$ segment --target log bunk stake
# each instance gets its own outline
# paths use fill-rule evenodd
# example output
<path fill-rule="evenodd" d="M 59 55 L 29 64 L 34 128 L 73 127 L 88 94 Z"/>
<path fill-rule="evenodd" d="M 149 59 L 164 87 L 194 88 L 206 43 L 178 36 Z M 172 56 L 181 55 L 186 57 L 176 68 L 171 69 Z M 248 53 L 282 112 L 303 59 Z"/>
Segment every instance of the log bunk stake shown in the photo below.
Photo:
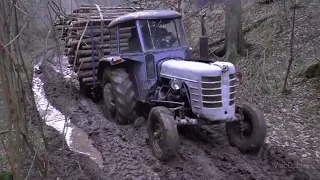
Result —
<path fill-rule="evenodd" d="M 65 41 L 66 52 L 65 53 L 68 58 L 68 62 L 72 65 L 70 66 L 78 75 L 78 80 L 88 85 L 96 85 L 97 81 L 96 82 L 97 68 L 99 63 L 99 59 L 106 55 L 110 55 L 110 48 L 114 50 L 117 46 L 117 42 L 115 34 L 110 34 L 110 30 L 106 28 L 112 20 L 128 13 L 145 10 L 141 7 L 110 7 L 99 5 L 82 4 L 70 14 L 68 14 L 58 19 L 55 24 L 57 30 L 61 31 L 61 39 Z M 127 41 L 130 36 L 130 28 L 121 30 L 120 42 L 120 46 L 125 48 L 129 47 Z M 80 42 L 79 48 L 77 52 L 77 47 Z"/>

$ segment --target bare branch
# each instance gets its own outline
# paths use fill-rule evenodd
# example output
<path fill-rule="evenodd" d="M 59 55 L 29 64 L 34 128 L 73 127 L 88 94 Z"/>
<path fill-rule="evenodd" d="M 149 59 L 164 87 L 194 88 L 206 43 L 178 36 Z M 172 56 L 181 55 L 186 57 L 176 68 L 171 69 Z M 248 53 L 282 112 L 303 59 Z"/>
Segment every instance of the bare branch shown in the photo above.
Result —
<path fill-rule="evenodd" d="M 288 66 L 285 79 L 283 88 L 283 92 L 286 92 L 287 90 L 287 82 L 289 75 L 292 63 L 294 59 L 293 55 L 293 51 L 294 35 L 295 22 L 296 8 L 293 8 L 292 25 L 291 33 L 290 48 L 290 57 Z"/>
<path fill-rule="evenodd" d="M 28 19 L 28 20 L 18 34 L 18 35 L 15 36 L 9 43 L 4 46 L 5 49 L 7 46 L 8 46 L 18 38 L 24 30 L 28 24 L 31 18 Z"/>

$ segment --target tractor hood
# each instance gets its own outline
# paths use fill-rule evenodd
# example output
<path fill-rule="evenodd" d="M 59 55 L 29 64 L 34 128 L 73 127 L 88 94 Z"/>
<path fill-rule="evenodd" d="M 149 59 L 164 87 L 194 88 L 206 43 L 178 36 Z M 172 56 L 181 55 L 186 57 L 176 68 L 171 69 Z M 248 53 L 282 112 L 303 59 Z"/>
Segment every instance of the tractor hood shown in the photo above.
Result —
<path fill-rule="evenodd" d="M 189 91 L 190 98 L 190 102 L 193 113 L 202 118 L 214 121 L 215 120 L 230 120 L 234 119 L 235 105 L 235 100 L 234 96 L 235 92 L 235 68 L 233 64 L 228 62 L 222 62 L 218 61 L 213 63 L 204 63 L 191 61 L 187 61 L 172 59 L 173 60 L 168 60 L 162 63 L 160 72 L 160 76 L 170 79 L 178 79 L 183 81 L 186 85 Z"/>
<path fill-rule="evenodd" d="M 225 62 L 217 61 L 213 63 L 206 63 L 191 61 L 186 61 L 182 60 L 172 59 L 173 60 L 168 60 L 162 63 L 161 66 L 160 74 L 162 77 L 173 78 L 189 81 L 201 81 L 201 76 L 206 76 L 211 77 L 220 76 L 224 73 L 229 74 L 234 74 L 235 72 L 235 68 L 233 64 L 228 62 Z"/>

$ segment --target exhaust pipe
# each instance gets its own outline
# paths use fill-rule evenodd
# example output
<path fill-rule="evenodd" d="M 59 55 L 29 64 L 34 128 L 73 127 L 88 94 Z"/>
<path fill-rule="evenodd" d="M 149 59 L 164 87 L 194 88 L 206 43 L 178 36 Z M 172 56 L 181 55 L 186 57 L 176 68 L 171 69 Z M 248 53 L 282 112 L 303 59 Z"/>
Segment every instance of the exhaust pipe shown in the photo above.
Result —
<path fill-rule="evenodd" d="M 209 58 L 208 56 L 209 52 L 208 41 L 208 37 L 206 36 L 201 36 L 199 39 L 200 47 L 199 45 L 200 49 L 200 59 L 203 60 L 208 60 Z"/>
<path fill-rule="evenodd" d="M 199 47 L 200 53 L 199 51 L 200 56 L 200 59 L 203 60 L 208 60 L 209 58 L 208 56 L 209 52 L 208 37 L 206 36 L 205 21 L 205 13 L 201 15 L 201 32 L 202 32 L 200 37 L 199 38 Z"/>

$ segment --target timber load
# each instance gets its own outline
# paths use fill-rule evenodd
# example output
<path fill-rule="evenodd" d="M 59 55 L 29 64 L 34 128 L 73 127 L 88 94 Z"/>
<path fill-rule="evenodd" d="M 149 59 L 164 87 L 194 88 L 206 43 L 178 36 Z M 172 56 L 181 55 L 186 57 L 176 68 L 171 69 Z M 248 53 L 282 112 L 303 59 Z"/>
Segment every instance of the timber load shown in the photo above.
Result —
<path fill-rule="evenodd" d="M 96 80 L 98 63 L 100 58 L 110 54 L 110 51 L 117 49 L 117 41 L 115 31 L 110 31 L 107 27 L 111 21 L 120 16 L 130 13 L 145 10 L 140 7 L 110 7 L 99 5 L 82 4 L 70 14 L 60 18 L 60 22 L 56 22 L 56 29 L 60 31 L 61 37 L 65 42 L 65 53 L 73 71 L 77 73 L 80 83 L 83 83 L 89 86 L 93 85 Z M 128 47 L 127 41 L 130 36 L 130 28 L 121 28 L 120 43 L 120 47 Z"/>

